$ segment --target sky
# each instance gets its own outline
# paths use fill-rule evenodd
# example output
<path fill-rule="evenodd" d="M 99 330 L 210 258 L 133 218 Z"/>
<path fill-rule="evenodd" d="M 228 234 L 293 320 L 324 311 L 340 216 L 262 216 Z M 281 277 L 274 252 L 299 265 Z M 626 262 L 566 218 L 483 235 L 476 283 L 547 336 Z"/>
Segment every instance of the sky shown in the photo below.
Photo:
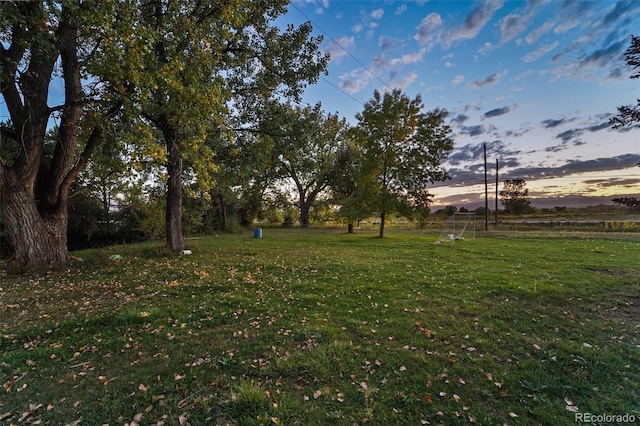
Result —
<path fill-rule="evenodd" d="M 631 34 L 640 35 L 640 2 L 636 0 L 606 1 L 577 0 L 481 1 L 447 0 L 386 1 L 362 0 L 292 0 L 288 12 L 280 21 L 297 25 L 311 20 L 315 35 L 323 35 L 322 51 L 330 54 L 328 73 L 306 90 L 302 102 L 315 105 L 319 101 L 326 112 L 337 113 L 355 125 L 355 116 L 376 90 L 385 91 L 400 88 L 411 98 L 421 95 L 425 112 L 440 107 L 448 111 L 447 123 L 452 127 L 455 147 L 444 164 L 452 178 L 444 184 L 431 185 L 435 208 L 450 205 L 471 208 L 483 206 L 485 197 L 483 149 L 486 145 L 489 207 L 495 206 L 496 160 L 498 164 L 498 190 L 502 189 L 504 179 L 525 179 L 532 205 L 542 207 L 612 204 L 611 199 L 621 196 L 640 196 L 640 126 L 615 130 L 608 123 L 620 105 L 634 105 L 640 96 L 640 79 L 630 79 L 633 71 L 625 62 L 624 53 L 631 43 Z"/>

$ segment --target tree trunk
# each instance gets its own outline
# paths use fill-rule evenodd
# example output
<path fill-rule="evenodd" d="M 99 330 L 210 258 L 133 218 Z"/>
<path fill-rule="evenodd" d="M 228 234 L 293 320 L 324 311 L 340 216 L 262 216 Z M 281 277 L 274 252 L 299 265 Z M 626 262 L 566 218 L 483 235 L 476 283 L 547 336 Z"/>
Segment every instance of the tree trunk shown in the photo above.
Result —
<path fill-rule="evenodd" d="M 311 203 L 307 202 L 302 202 L 301 200 L 300 207 L 300 214 L 299 218 L 300 226 L 304 228 L 305 228 L 309 227 L 310 223 L 310 213 Z"/>
<path fill-rule="evenodd" d="M 6 225 L 10 241 L 15 251 L 11 264 L 16 267 L 28 269 L 64 263 L 69 259 L 67 244 L 67 209 L 70 187 L 80 171 L 87 163 L 102 134 L 99 124 L 91 130 L 89 123 L 85 128 L 89 137 L 80 155 L 76 155 L 79 122 L 83 114 L 83 94 L 81 62 L 78 57 L 78 31 L 76 17 L 78 2 L 63 2 L 55 34 L 51 35 L 45 10 L 40 2 L 21 2 L 14 11 L 20 15 L 19 24 L 12 25 L 11 44 L 8 49 L 0 45 L 0 89 L 16 133 L 16 141 L 22 149 L 15 153 L 11 166 L 0 161 L 0 212 Z M 58 65 L 64 82 L 64 104 L 53 108 L 48 107 L 49 86 Z M 44 153 L 45 136 L 49 119 L 54 110 L 61 111 L 57 138 L 52 156 Z"/>
<path fill-rule="evenodd" d="M 380 218 L 381 220 L 379 233 L 379 237 L 382 238 L 384 237 L 385 225 L 386 212 L 383 211 L 381 214 Z"/>
<path fill-rule="evenodd" d="M 353 222 L 349 222 L 351 223 L 348 223 L 348 232 L 349 234 L 353 234 L 354 232 L 354 226 Z"/>
<path fill-rule="evenodd" d="M 182 159 L 180 153 L 180 138 L 179 133 L 175 127 L 171 126 L 166 126 L 162 129 L 165 140 L 167 149 L 167 169 L 168 175 L 165 226 L 167 245 L 170 250 L 177 251 L 184 249 L 184 242 L 182 224 Z"/>
<path fill-rule="evenodd" d="M 15 252 L 10 262 L 10 266 L 27 270 L 40 268 L 67 262 L 69 258 L 67 246 L 67 213 L 42 217 L 35 203 L 34 195 L 28 189 L 17 186 L 5 186 L 1 195 L 0 212 L 5 222 L 8 235 Z"/>
<path fill-rule="evenodd" d="M 223 195 L 220 191 L 220 193 L 218 193 L 219 207 L 219 216 L 220 220 L 221 230 L 228 231 L 229 231 L 228 226 L 228 221 L 227 208 L 225 200 Z"/>

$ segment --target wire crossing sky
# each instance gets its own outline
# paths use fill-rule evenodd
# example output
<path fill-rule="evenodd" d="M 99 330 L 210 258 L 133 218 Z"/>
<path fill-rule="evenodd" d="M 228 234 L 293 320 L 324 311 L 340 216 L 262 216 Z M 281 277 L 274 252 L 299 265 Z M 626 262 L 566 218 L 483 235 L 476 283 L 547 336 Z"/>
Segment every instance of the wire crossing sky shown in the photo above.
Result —
<path fill-rule="evenodd" d="M 521 178 L 526 180 L 534 205 L 545 206 L 610 204 L 615 196 L 640 196 L 640 127 L 613 130 L 608 122 L 620 105 L 633 105 L 640 96 L 640 79 L 629 79 L 632 71 L 624 62 L 624 53 L 631 43 L 631 34 L 640 35 L 640 2 L 632 0 L 610 1 L 573 0 L 485 1 L 406 1 L 294 0 L 281 24 L 313 21 L 316 35 L 324 35 L 323 50 L 331 54 L 329 74 L 306 90 L 304 101 L 311 104 L 321 102 L 325 111 L 338 113 L 352 122 L 375 90 L 403 89 L 411 98 L 420 93 L 427 110 L 442 107 L 449 112 L 448 121 L 454 131 L 456 146 L 446 165 L 453 179 L 433 188 L 435 204 L 474 207 L 484 204 L 483 143 L 487 146 L 490 182 L 495 182 L 495 162 L 500 161 L 500 179 Z"/>

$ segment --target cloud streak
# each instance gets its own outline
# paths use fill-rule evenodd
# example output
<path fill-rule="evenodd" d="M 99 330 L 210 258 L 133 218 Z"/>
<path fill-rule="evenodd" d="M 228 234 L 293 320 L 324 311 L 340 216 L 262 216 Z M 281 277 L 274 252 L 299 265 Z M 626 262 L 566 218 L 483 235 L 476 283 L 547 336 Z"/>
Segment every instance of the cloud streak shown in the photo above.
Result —
<path fill-rule="evenodd" d="M 506 114 L 510 112 L 515 108 L 513 107 L 505 106 L 505 107 L 493 109 L 484 113 L 482 116 L 482 119 L 486 119 L 501 116 Z"/>
<path fill-rule="evenodd" d="M 528 63 L 536 61 L 559 46 L 560 42 L 556 41 L 555 42 L 542 46 L 534 51 L 524 56 L 522 59 L 524 62 Z"/>
<path fill-rule="evenodd" d="M 478 2 L 476 5 L 466 17 L 462 25 L 447 36 L 448 44 L 460 40 L 475 38 L 486 25 L 497 10 L 498 11 L 503 5 L 505 0 L 487 0 Z"/>
<path fill-rule="evenodd" d="M 469 82 L 469 87 L 474 89 L 478 89 L 487 86 L 491 86 L 497 84 L 501 79 L 501 73 L 494 72 L 481 80 L 477 80 Z"/>

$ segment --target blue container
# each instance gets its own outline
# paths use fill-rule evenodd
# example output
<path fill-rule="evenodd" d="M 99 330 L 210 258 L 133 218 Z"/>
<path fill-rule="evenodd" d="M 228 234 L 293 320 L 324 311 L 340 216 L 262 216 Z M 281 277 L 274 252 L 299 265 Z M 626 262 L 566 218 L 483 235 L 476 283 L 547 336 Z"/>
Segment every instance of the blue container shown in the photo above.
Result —
<path fill-rule="evenodd" d="M 262 229 L 260 228 L 255 228 L 254 231 L 254 238 L 262 238 Z"/>

